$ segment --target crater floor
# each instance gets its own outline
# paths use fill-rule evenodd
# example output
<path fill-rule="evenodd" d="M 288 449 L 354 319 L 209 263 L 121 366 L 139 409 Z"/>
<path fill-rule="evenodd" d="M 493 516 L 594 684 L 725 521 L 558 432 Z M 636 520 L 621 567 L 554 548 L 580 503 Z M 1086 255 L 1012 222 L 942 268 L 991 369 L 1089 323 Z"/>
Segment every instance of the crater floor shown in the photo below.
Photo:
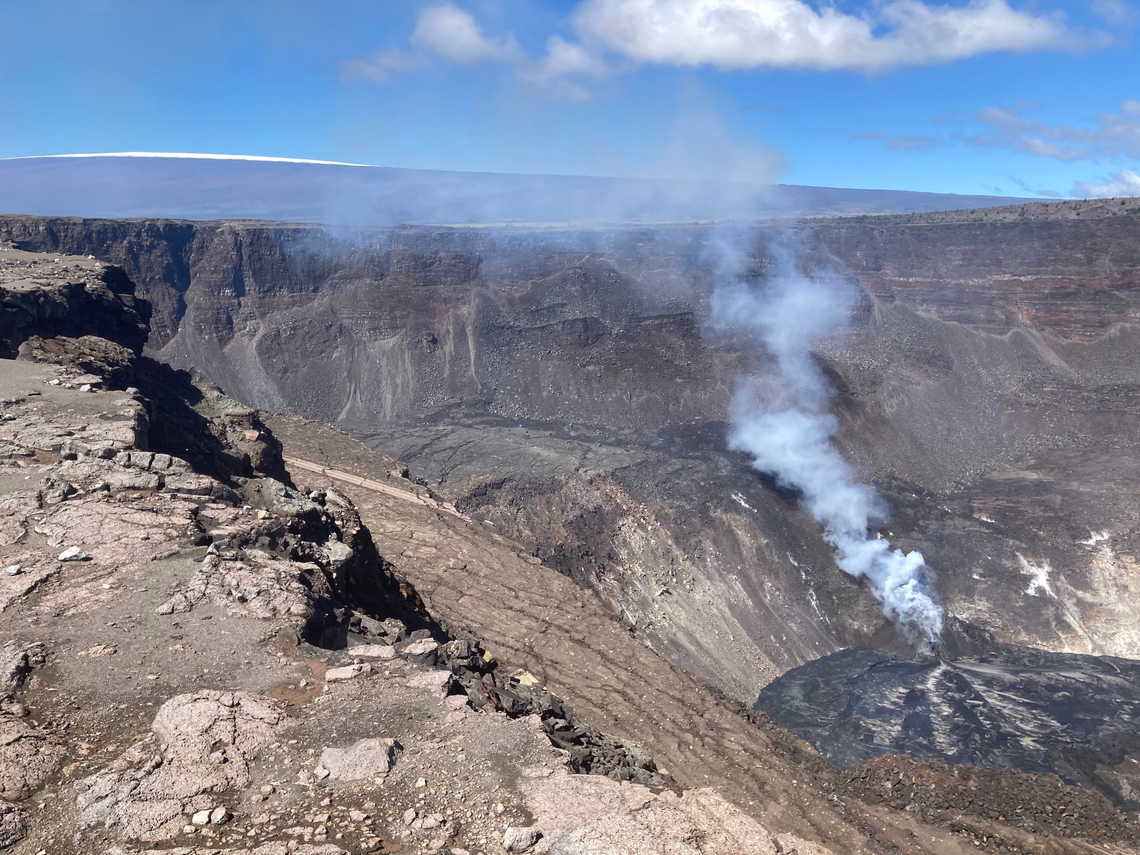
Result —
<path fill-rule="evenodd" d="M 956 659 L 936 657 L 903 658 L 868 648 L 847 649 L 791 670 L 762 690 L 754 706 L 809 741 L 835 765 L 846 767 L 886 754 L 908 754 L 917 761 L 945 760 L 950 764 L 1058 775 L 1067 782 L 1101 790 L 1118 805 L 1140 808 L 1140 731 L 1140 662 L 1118 658 L 1059 653 L 997 644 L 982 654 Z"/>

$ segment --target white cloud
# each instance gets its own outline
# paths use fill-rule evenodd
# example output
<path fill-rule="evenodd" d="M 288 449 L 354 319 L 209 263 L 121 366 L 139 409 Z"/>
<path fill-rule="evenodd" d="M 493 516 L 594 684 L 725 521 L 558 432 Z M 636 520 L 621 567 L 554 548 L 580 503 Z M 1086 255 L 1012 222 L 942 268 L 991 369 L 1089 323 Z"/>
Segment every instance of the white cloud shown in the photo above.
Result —
<path fill-rule="evenodd" d="M 847 14 L 828 4 L 817 8 L 802 0 L 584 0 L 573 14 L 573 25 L 586 42 L 594 42 L 637 61 L 684 66 L 710 65 L 725 71 L 769 67 L 876 72 L 900 66 L 946 62 L 989 52 L 1023 52 L 1042 49 L 1075 49 L 1090 46 L 1090 38 L 1070 29 L 1060 13 L 1037 15 L 1013 9 L 1006 0 L 972 0 L 965 6 L 928 5 L 917 0 L 886 0 L 861 15 Z M 1103 34 L 1091 38 L 1097 44 L 1108 40 Z"/>
<path fill-rule="evenodd" d="M 498 39 L 485 35 L 473 15 L 450 2 L 428 8 L 421 13 L 411 40 L 413 45 L 448 61 L 471 67 L 488 61 L 513 65 L 518 78 L 537 87 L 548 98 L 570 101 L 586 101 L 591 97 L 591 91 L 574 80 L 583 78 L 600 79 L 611 72 L 597 52 L 589 50 L 581 44 L 555 35 L 547 39 L 545 55 L 536 61 L 530 61 L 512 34 Z"/>
<path fill-rule="evenodd" d="M 410 40 L 414 50 L 387 49 L 344 61 L 340 66 L 340 76 L 347 80 L 365 80 L 379 84 L 389 83 L 394 73 L 406 73 L 428 66 L 432 56 L 456 64 L 472 67 L 487 63 L 498 63 L 513 66 L 518 77 L 537 88 L 550 98 L 571 101 L 583 101 L 591 98 L 591 92 L 572 79 L 586 77 L 597 79 L 606 76 L 610 71 L 600 56 L 576 42 L 570 42 L 556 35 L 547 40 L 545 56 L 536 61 L 529 60 L 512 33 L 497 39 L 485 34 L 473 14 L 449 2 L 425 8 L 420 14 Z"/>
<path fill-rule="evenodd" d="M 341 76 L 385 83 L 393 73 L 410 71 L 431 56 L 469 67 L 491 62 L 512 65 L 518 78 L 533 85 L 549 97 L 578 101 L 590 98 L 589 83 L 647 62 L 687 67 L 711 66 L 725 71 L 776 68 L 877 73 L 903 66 L 943 63 L 991 52 L 1018 53 L 1045 49 L 1076 50 L 1109 45 L 1113 38 L 1102 32 L 1081 32 L 1069 26 L 1062 12 L 1037 14 L 1011 7 L 1010 0 L 971 0 L 953 5 L 910 0 L 874 0 L 860 13 L 847 13 L 827 2 L 812 5 L 811 0 L 582 0 L 569 17 L 577 40 L 550 35 L 542 58 L 529 59 L 513 35 L 486 35 L 473 13 L 447 0 L 422 10 L 410 40 L 415 52 L 388 50 L 344 62 Z M 1122 0 L 1092 0 L 1102 18 L 1122 29 L 1135 19 L 1134 9 Z"/>
<path fill-rule="evenodd" d="M 1022 103 L 1006 108 L 989 107 L 966 116 L 976 123 L 985 129 L 977 134 L 962 134 L 957 137 L 962 142 L 984 148 L 1005 148 L 1065 162 L 1119 158 L 1140 159 L 1140 101 L 1123 101 L 1119 114 L 1108 113 L 1097 116 L 1089 126 L 1083 127 L 1062 123 L 1057 125 L 1026 117 L 1035 105 Z"/>
<path fill-rule="evenodd" d="M 1104 184 L 1076 182 L 1070 195 L 1083 198 L 1108 198 L 1124 196 L 1129 197 L 1140 196 L 1140 176 L 1135 171 L 1128 169 L 1123 169 L 1113 174 Z"/>
<path fill-rule="evenodd" d="M 512 62 L 523 60 L 523 52 L 512 34 L 498 40 L 484 35 L 473 15 L 449 2 L 426 9 L 420 16 L 411 39 L 415 46 L 431 51 L 442 58 L 462 65 L 473 66 L 485 61 Z"/>

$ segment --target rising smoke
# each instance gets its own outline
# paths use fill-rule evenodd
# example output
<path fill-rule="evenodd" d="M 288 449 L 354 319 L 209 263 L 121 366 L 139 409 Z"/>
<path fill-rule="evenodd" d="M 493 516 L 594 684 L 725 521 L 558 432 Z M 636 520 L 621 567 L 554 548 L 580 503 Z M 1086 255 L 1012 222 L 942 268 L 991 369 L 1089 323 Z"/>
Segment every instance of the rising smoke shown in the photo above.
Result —
<path fill-rule="evenodd" d="M 943 613 L 927 591 L 924 557 L 916 550 L 906 554 L 872 532 L 871 521 L 884 518 L 888 509 L 874 487 L 857 482 L 854 471 L 832 443 L 839 424 L 827 409 L 833 391 L 811 356 L 812 345 L 847 322 L 859 292 L 836 275 L 821 274 L 808 277 L 798 272 L 793 252 L 779 245 L 773 249 L 774 274 L 761 286 L 742 281 L 743 264 L 739 252 L 723 253 L 720 265 L 721 273 L 711 299 L 713 323 L 721 329 L 755 337 L 776 360 L 777 377 L 761 381 L 740 379 L 733 404 L 729 447 L 751 453 L 755 470 L 773 475 L 781 485 L 800 491 L 803 505 L 823 527 L 825 539 L 834 547 L 838 566 L 853 577 L 864 579 L 885 612 L 915 643 L 935 642 L 941 633 Z"/>

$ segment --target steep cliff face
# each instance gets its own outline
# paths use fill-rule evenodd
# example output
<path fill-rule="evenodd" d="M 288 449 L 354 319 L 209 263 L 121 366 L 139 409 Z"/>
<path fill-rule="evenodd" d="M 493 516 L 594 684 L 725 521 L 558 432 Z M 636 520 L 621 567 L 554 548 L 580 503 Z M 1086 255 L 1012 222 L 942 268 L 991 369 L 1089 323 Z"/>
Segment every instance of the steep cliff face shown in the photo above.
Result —
<path fill-rule="evenodd" d="M 669 381 L 716 377 L 715 353 L 700 340 L 699 319 L 712 274 L 705 250 L 716 235 L 704 229 L 569 233 L 394 229 L 335 233 L 321 228 L 255 224 L 0 217 L 0 236 L 32 251 L 90 255 L 122 266 L 154 308 L 149 345 L 173 360 L 214 357 L 203 369 L 214 375 L 244 368 L 250 396 L 276 397 L 329 421 L 347 409 L 370 419 L 397 420 L 476 395 L 507 415 L 513 407 L 525 416 L 567 416 L 565 382 L 543 385 L 529 372 L 515 378 L 511 364 L 536 355 L 548 371 L 542 352 L 597 357 L 575 365 L 573 375 L 591 371 L 588 394 L 606 382 L 605 362 L 636 371 L 642 349 L 692 370 Z M 877 226 L 854 224 L 815 225 L 797 230 L 802 253 L 836 258 L 857 277 L 878 308 L 895 304 L 940 321 L 959 323 L 974 331 L 1004 336 L 1013 329 L 1050 335 L 1057 345 L 1094 342 L 1140 315 L 1140 216 L 1087 221 Z M 650 413 L 608 399 L 578 418 L 583 422 L 630 426 L 696 421 L 709 401 L 699 383 L 659 387 L 660 372 L 641 371 L 608 386 L 657 401 Z M 294 362 L 320 357 L 337 369 L 312 375 L 325 386 L 303 401 L 309 381 L 275 367 L 291 356 Z M 753 273 L 764 272 L 767 246 L 778 233 L 759 231 Z M 357 354 L 365 359 L 356 378 L 341 370 Z M 1126 377 L 1132 365 L 1117 362 L 1118 376 Z M 386 365 L 375 377 L 369 363 Z"/>
<path fill-rule="evenodd" d="M 836 569 L 813 521 L 723 444 L 728 405 L 737 373 L 766 371 L 766 358 L 709 331 L 703 321 L 714 276 L 708 248 L 720 236 L 705 229 L 568 233 L 396 229 L 356 233 L 245 223 L 114 222 L 0 217 L 0 235 L 27 249 L 88 253 L 123 266 L 156 305 L 150 348 L 176 366 L 195 367 L 245 403 L 341 424 L 432 480 L 465 510 L 526 543 L 539 558 L 596 590 L 646 642 L 743 699 L 781 671 L 842 646 L 893 637 L 866 592 Z M 1140 656 L 1139 572 L 1136 554 L 1140 370 L 1140 217 L 1099 220 L 882 226 L 836 222 L 802 227 L 795 236 L 804 265 L 841 262 L 867 292 L 849 331 L 822 344 L 817 355 L 836 388 L 843 451 L 887 493 L 895 512 L 886 529 L 900 545 L 926 553 L 949 611 L 991 629 L 1004 640 L 1078 651 Z M 779 232 L 759 230 L 746 276 L 764 276 Z"/>

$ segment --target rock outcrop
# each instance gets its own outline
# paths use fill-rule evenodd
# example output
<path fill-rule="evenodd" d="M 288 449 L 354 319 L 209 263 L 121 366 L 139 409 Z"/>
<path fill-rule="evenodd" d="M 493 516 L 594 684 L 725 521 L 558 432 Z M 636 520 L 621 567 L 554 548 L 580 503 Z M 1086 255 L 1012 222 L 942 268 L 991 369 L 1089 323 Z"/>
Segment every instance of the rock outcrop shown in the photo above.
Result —
<path fill-rule="evenodd" d="M 58 258 L 22 252 L 0 242 L 3 262 L 0 266 L 0 358 L 13 358 L 20 344 L 32 334 L 48 337 L 95 334 L 140 353 L 149 333 L 150 304 L 135 298 L 135 286 L 122 269 L 98 262 L 91 258 Z"/>
<path fill-rule="evenodd" d="M 0 791 L 2 843 L 52 851 L 102 852 L 115 841 L 163 841 L 226 826 L 282 726 L 287 719 L 271 690 L 298 666 L 315 679 L 301 659 L 286 656 L 303 644 L 319 657 L 344 648 L 351 627 L 387 626 L 391 632 L 439 632 L 405 582 L 392 575 L 349 501 L 334 491 L 306 494 L 296 491 L 280 457 L 280 446 L 252 411 L 188 376 L 136 354 L 142 343 L 135 323 L 147 313 L 120 282 L 111 318 L 92 311 L 75 292 L 75 269 L 85 270 L 87 292 L 123 273 L 85 260 L 32 258 L 10 252 L 0 259 L 0 280 L 31 265 L 42 280 L 19 285 L 24 305 L 56 305 L 59 311 L 30 313 L 10 328 L 21 359 L 0 361 L 0 535 L 5 571 L 0 578 L 0 624 L 8 641 L 0 662 Z M 266 644 L 276 651 L 253 673 L 249 656 Z M 55 810 L 31 812 L 20 805 L 32 798 L 53 800 Z M 125 737 L 131 745 L 108 765 L 116 741 Z M 74 338 L 57 334 L 62 329 L 101 333 Z M 211 632 L 186 633 L 186 620 Z"/>
<path fill-rule="evenodd" d="M 173 697 L 158 710 L 148 736 L 125 751 L 106 770 L 76 782 L 79 828 L 98 826 L 123 838 L 147 842 L 171 839 L 182 833 L 187 817 L 204 812 L 210 824 L 222 825 L 229 810 L 223 807 L 215 817 L 218 800 L 251 784 L 250 766 L 275 737 L 283 716 L 270 704 L 246 693 L 207 691 Z"/>

